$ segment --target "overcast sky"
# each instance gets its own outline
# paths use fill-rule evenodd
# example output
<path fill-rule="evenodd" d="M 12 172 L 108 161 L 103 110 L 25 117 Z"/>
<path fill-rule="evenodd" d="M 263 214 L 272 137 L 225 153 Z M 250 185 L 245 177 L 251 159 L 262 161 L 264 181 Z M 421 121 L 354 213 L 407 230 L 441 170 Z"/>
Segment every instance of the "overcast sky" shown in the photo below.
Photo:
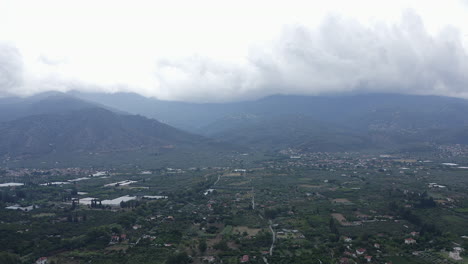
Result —
<path fill-rule="evenodd" d="M 200 101 L 225 101 L 250 99 L 273 94 L 319 94 L 349 92 L 393 92 L 442 95 L 468 98 L 468 0 L 420 1 L 358 1 L 309 1 L 241 1 L 204 0 L 182 1 L 56 0 L 0 0 L 0 96 L 15 95 L 27 95 L 50 90 L 66 91 L 71 90 L 116 92 L 129 91 L 168 100 Z"/>

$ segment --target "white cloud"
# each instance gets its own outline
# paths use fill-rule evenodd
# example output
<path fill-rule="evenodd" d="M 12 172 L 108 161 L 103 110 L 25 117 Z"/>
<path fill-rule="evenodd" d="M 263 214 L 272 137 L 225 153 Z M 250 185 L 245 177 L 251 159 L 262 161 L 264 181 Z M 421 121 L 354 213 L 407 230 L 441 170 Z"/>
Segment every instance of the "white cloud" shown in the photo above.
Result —
<path fill-rule="evenodd" d="M 382 24 L 368 27 L 360 24 L 353 20 L 349 20 L 338 17 L 328 17 L 321 26 L 315 30 L 310 30 L 302 28 L 292 28 L 278 41 L 279 45 L 270 57 L 276 58 L 278 71 L 282 73 L 286 80 L 283 86 L 297 86 L 304 92 L 312 92 L 343 91 L 359 89 L 368 89 L 372 91 L 398 91 L 414 93 L 448 93 L 455 92 L 462 87 L 467 88 L 468 80 L 468 56 L 462 46 L 459 32 L 452 28 L 446 28 L 436 36 L 429 35 L 419 17 L 409 10 L 404 15 L 400 24 L 390 26 Z M 444 91 L 438 91 L 442 86 L 446 87 Z"/>
<path fill-rule="evenodd" d="M 14 93 L 17 88 L 22 86 L 23 78 L 23 68 L 21 55 L 17 49 L 7 44 L 0 43 L 0 93 L 7 94 Z"/>
<path fill-rule="evenodd" d="M 187 100 L 225 100 L 263 96 L 277 93 L 292 94 L 310 94 L 333 93 L 361 91 L 366 92 L 397 92 L 419 94 L 432 94 L 465 97 L 468 90 L 468 55 L 463 46 L 460 32 L 452 27 L 447 27 L 435 36 L 429 34 L 419 16 L 412 11 L 406 11 L 400 23 L 391 25 L 381 24 L 366 26 L 353 19 L 348 19 L 338 16 L 329 16 L 315 30 L 300 26 L 290 26 L 285 28 L 280 36 L 267 45 L 253 49 L 248 57 L 248 62 L 242 65 L 219 64 L 215 62 L 198 58 L 173 61 L 169 60 L 156 70 L 157 79 L 162 80 L 161 87 L 163 97 Z"/>
<path fill-rule="evenodd" d="M 92 0 L 74 1 L 55 0 L 33 1 L 18 0 L 12 1 L 0 0 L 0 39 L 15 46 L 0 46 L 0 94 L 29 94 L 51 89 L 63 91 L 71 89 L 109 91 L 131 91 L 160 98 L 194 101 L 221 101 L 253 98 L 277 93 L 300 94 L 313 94 L 356 91 L 387 91 L 468 97 L 468 26 L 465 22 L 466 6 L 460 1 L 348 1 L 330 0 L 325 3 L 306 1 L 216 1 L 212 0 L 192 1 L 148 1 Z"/>

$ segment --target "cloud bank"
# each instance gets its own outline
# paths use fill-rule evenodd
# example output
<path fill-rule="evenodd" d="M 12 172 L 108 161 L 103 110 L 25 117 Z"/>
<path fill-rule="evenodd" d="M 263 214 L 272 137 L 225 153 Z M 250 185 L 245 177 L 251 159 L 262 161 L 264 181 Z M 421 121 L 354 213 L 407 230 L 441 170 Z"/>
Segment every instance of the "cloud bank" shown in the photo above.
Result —
<path fill-rule="evenodd" d="M 4 93 L 6 94 L 10 93 L 14 93 L 16 89 L 22 87 L 23 83 L 23 67 L 22 60 L 21 56 L 19 52 L 16 48 L 6 44 L 0 44 L 0 93 Z"/>
<path fill-rule="evenodd" d="M 184 100 L 211 98 L 217 100 L 227 100 L 257 97 L 279 93 L 284 94 L 313 94 L 359 92 L 389 92 L 468 97 L 468 53 L 464 47 L 461 34 L 456 28 L 446 27 L 436 36 L 429 35 L 420 17 L 412 11 L 406 11 L 399 25 L 376 24 L 370 27 L 361 24 L 355 20 L 334 16 L 327 17 L 319 27 L 313 30 L 300 26 L 290 26 L 285 28 L 279 38 L 265 46 L 252 48 L 244 65 L 221 64 L 207 58 L 195 57 L 179 60 L 167 60 L 158 64 L 155 74 L 160 81 L 163 95 L 168 98 L 172 96 Z"/>
<path fill-rule="evenodd" d="M 416 11 L 409 9 L 402 12 L 401 18 L 393 22 L 376 20 L 366 24 L 356 18 L 330 12 L 314 26 L 298 23 L 282 24 L 281 30 L 270 39 L 249 43 L 246 53 L 231 57 L 195 52 L 188 54 L 157 54 L 151 51 L 151 44 L 144 52 L 133 47 L 119 49 L 105 48 L 99 61 L 85 60 L 76 62 L 66 58 L 66 53 L 56 57 L 42 54 L 33 61 L 22 56 L 20 50 L 10 44 L 0 44 L 0 95 L 27 95 L 49 90 L 75 90 L 107 92 L 133 92 L 162 99 L 203 102 L 228 101 L 251 99 L 274 94 L 305 94 L 309 95 L 369 92 L 388 92 L 450 96 L 468 98 L 468 35 L 455 25 L 442 25 L 435 33 L 427 28 L 424 20 Z M 225 55 L 230 51 L 223 50 L 220 54 Z M 218 41 L 215 35 L 212 40 Z"/>

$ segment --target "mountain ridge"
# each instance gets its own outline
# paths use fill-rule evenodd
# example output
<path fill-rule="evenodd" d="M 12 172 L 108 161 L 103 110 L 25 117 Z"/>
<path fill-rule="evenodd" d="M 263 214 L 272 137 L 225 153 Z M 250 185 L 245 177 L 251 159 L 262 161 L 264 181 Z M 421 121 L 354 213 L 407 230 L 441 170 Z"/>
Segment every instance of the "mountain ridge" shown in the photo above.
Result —
<path fill-rule="evenodd" d="M 104 107 L 115 110 L 111 118 L 105 117 L 91 125 L 79 117 L 75 117 L 86 129 L 74 128 L 84 139 L 68 136 L 70 140 L 87 142 L 74 148 L 83 151 L 114 151 L 111 147 L 120 146 L 121 150 L 138 150 L 140 146 L 152 146 L 158 149 L 164 144 L 156 138 L 180 135 L 188 140 L 178 145 L 196 146 L 196 142 L 215 142 L 264 151 L 277 150 L 290 147 L 303 149 L 309 151 L 358 151 L 396 149 L 411 146 L 432 146 L 436 144 L 467 144 L 468 126 L 468 100 L 445 97 L 390 94 L 379 94 L 332 96 L 300 96 L 284 95 L 272 96 L 258 100 L 232 103 L 202 104 L 175 102 L 165 102 L 136 95 L 120 94 L 109 95 L 99 94 L 88 101 L 82 99 L 95 94 L 74 95 L 69 94 L 39 97 L 39 102 L 33 98 L 24 100 L 36 102 L 39 110 L 33 112 L 42 113 L 46 116 L 69 115 L 75 111 L 85 113 L 85 110 Z M 141 124 L 158 122 L 158 128 L 180 124 L 175 131 L 160 135 L 149 126 Z M 128 116 L 127 113 L 144 115 L 126 120 L 128 126 L 123 129 L 113 115 Z M 119 142 L 111 145 L 99 131 L 104 131 Z M 52 120 L 46 119 L 51 125 L 61 121 L 61 127 L 66 128 L 65 121 L 57 118 Z M 95 139 L 91 142 L 86 141 L 83 134 Z M 155 136 L 145 135 L 143 131 L 151 131 Z M 111 129 L 101 126 L 109 121 Z M 87 145 L 102 149 L 86 149 Z M 29 142 L 27 137 L 23 137 L 22 142 Z M 39 129 L 37 133 L 50 133 Z M 164 122 L 149 121 L 154 118 Z M 13 142 L 16 138 L 12 137 L 7 140 Z M 43 151 L 51 147 L 42 146 Z M 167 145 L 175 145 L 167 141 Z M 29 103 L 28 109 L 33 109 Z"/>
<path fill-rule="evenodd" d="M 215 150 L 225 148 L 231 150 L 229 145 L 220 143 L 202 136 L 193 134 L 177 129 L 153 119 L 138 115 L 125 114 L 121 111 L 115 112 L 102 108 L 97 104 L 89 103 L 76 98 L 60 97 L 48 97 L 35 103 L 37 107 L 42 110 L 26 116 L 21 116 L 12 120 L 0 122 L 0 156 L 5 160 L 21 160 L 34 159 L 53 155 L 60 161 L 62 156 L 67 156 L 69 160 L 73 160 L 75 156 L 102 153 L 132 152 L 157 153 L 178 151 L 182 149 L 211 149 Z"/>

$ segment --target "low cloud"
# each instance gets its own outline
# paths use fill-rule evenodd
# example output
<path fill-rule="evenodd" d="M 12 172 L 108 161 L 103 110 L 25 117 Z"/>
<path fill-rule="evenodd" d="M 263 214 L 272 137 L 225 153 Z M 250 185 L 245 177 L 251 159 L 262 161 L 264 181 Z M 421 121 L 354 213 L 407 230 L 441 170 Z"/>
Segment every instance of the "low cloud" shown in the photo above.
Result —
<path fill-rule="evenodd" d="M 74 90 L 109 92 L 130 91 L 162 99 L 203 102 L 226 101 L 252 99 L 275 94 L 301 94 L 314 95 L 336 93 L 385 92 L 440 95 L 468 98 L 468 53 L 463 43 L 465 35 L 453 26 L 446 26 L 436 34 L 430 34 L 426 29 L 422 19 L 414 12 L 410 10 L 404 12 L 399 23 L 379 22 L 364 25 L 356 19 L 335 15 L 329 15 L 315 28 L 298 25 L 285 26 L 280 34 L 274 40 L 253 45 L 246 56 L 235 62 L 217 59 L 203 54 L 180 58 L 154 58 L 154 68 L 135 69 L 135 71 L 149 72 L 150 78 L 146 86 L 131 83 L 121 83 L 114 85 L 104 85 L 87 80 L 76 78 L 69 80 L 58 74 L 36 75 L 27 73 L 17 48 L 7 45 L 0 45 L 0 95 L 18 94 L 23 95 L 49 90 Z M 57 62 L 42 57 L 38 60 L 51 69 L 62 66 Z"/>
<path fill-rule="evenodd" d="M 233 65 L 220 63 L 204 58 L 193 58 L 175 61 L 167 60 L 157 68 L 156 78 L 161 81 L 161 96 L 170 99 L 193 100 L 227 100 L 257 97 L 280 93 L 285 94 L 319 94 L 353 92 L 392 92 L 416 94 L 426 94 L 468 97 L 468 55 L 463 46 L 462 35 L 456 28 L 446 27 L 437 36 L 430 35 L 425 28 L 422 19 L 412 11 L 406 11 L 399 24 L 375 24 L 371 26 L 365 26 L 353 19 L 348 19 L 338 16 L 328 16 L 318 28 L 312 29 L 300 26 L 287 26 L 278 38 L 266 46 L 260 46 L 251 50 L 246 63 L 242 65 Z"/>
<path fill-rule="evenodd" d="M 0 43 L 0 95 L 9 95 L 17 93 L 17 89 L 23 86 L 23 62 L 20 54 L 18 50 L 10 45 Z"/>

